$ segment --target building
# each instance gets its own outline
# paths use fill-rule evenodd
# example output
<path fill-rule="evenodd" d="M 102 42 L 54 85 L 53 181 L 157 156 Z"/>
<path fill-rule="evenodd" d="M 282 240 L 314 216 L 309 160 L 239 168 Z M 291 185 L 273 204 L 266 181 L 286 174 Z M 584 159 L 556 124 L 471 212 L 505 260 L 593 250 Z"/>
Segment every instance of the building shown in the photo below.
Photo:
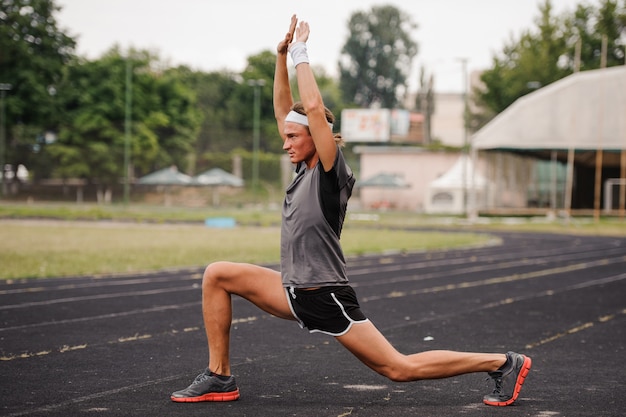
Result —
<path fill-rule="evenodd" d="M 473 153 L 488 161 L 487 175 L 493 185 L 493 194 L 497 196 L 491 209 L 502 211 L 506 209 L 521 211 L 530 208 L 529 190 L 535 182 L 532 167 L 539 161 L 549 161 L 553 166 L 552 170 L 550 210 L 577 210 L 582 212 L 593 209 L 595 215 L 599 215 L 600 205 L 608 213 L 616 209 L 623 214 L 626 208 L 626 65 L 603 69 L 578 72 L 520 98 L 475 134 L 472 139 Z M 566 172 L 565 182 L 558 182 L 559 165 L 564 165 Z"/>

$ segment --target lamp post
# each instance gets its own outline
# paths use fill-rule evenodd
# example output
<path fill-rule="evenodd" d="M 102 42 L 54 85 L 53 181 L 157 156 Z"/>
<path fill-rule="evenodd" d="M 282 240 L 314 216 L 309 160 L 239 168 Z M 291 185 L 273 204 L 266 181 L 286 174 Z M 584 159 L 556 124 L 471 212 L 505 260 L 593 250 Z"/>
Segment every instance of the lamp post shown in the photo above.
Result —
<path fill-rule="evenodd" d="M 257 190 L 259 178 L 259 157 L 260 125 L 260 88 L 265 85 L 265 80 L 261 79 L 254 79 L 252 80 L 248 80 L 248 85 L 253 87 L 254 91 L 253 116 L 253 149 L 252 182 L 254 193 Z"/>
<path fill-rule="evenodd" d="M 127 57 L 126 62 L 125 96 L 125 121 L 124 150 L 124 178 L 123 199 L 125 204 L 129 204 L 130 186 L 130 150 L 131 134 L 132 112 L 132 64 L 129 57 Z"/>
<path fill-rule="evenodd" d="M 5 101 L 6 91 L 10 91 L 13 85 L 6 83 L 0 83 L 0 171 L 2 174 L 0 189 L 0 196 L 6 195 L 5 168 Z"/>
<path fill-rule="evenodd" d="M 463 149 L 462 154 L 464 157 L 463 159 L 462 170 L 463 192 L 462 203 L 463 214 L 467 217 L 469 216 L 468 203 L 468 180 L 467 176 L 468 142 L 468 125 L 467 121 L 468 115 L 468 83 L 467 66 L 468 58 L 458 58 L 462 65 L 463 95 Z"/>

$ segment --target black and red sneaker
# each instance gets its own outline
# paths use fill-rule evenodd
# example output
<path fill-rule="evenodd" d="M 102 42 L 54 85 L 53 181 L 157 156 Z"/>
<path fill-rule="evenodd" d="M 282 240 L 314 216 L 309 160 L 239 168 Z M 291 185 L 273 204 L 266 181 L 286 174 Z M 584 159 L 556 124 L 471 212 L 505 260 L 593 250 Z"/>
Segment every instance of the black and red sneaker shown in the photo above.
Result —
<path fill-rule="evenodd" d="M 175 402 L 200 402 L 205 401 L 224 402 L 237 400 L 240 396 L 238 387 L 233 376 L 225 377 L 214 374 L 207 368 L 206 370 L 197 376 L 189 387 L 171 394 L 171 400 Z"/>
<path fill-rule="evenodd" d="M 506 353 L 507 361 L 500 370 L 489 372 L 489 376 L 495 381 L 495 387 L 492 393 L 484 396 L 483 402 L 488 405 L 495 406 L 507 406 L 513 404 L 518 397 L 522 387 L 531 367 L 532 362 L 529 357 L 513 352 Z"/>

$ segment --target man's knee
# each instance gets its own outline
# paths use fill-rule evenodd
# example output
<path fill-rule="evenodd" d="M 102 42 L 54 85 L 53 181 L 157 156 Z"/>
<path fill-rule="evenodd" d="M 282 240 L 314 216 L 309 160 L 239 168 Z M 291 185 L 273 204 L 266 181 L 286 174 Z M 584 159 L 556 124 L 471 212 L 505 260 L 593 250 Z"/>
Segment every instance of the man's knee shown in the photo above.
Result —
<path fill-rule="evenodd" d="M 394 382 L 407 382 L 417 380 L 409 375 L 404 369 L 393 368 L 395 369 L 387 369 L 381 374 L 386 377 L 390 380 Z"/>
<path fill-rule="evenodd" d="M 406 382 L 420 379 L 415 375 L 415 370 L 410 366 L 412 365 L 405 360 L 406 357 L 403 357 L 403 360 L 392 361 L 388 363 L 373 367 L 376 372 L 394 382 Z"/>
<path fill-rule="evenodd" d="M 232 264 L 224 261 L 220 261 L 209 264 L 205 269 L 203 276 L 203 288 L 219 285 L 221 281 L 227 278 L 226 272 L 228 272 L 229 268 L 232 268 Z"/>

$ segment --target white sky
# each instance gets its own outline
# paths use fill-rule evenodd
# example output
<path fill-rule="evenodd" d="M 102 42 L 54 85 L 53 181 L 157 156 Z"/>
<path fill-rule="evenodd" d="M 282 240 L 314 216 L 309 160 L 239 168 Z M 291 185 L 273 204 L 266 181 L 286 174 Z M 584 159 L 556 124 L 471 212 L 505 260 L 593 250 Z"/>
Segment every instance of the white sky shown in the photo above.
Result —
<path fill-rule="evenodd" d="M 373 5 L 392 5 L 409 14 L 418 27 L 411 35 L 420 48 L 414 61 L 410 89 L 417 89 L 418 68 L 423 65 L 435 75 L 435 87 L 438 92 L 461 92 L 463 83 L 462 65 L 459 58 L 467 58 L 469 71 L 490 68 L 493 54 L 499 53 L 512 36 L 518 38 L 522 30 L 534 28 L 542 0 L 289 0 L 56 0 L 62 11 L 56 15 L 59 27 L 78 41 L 77 53 L 91 59 L 97 58 L 116 43 L 124 49 L 132 47 L 158 52 L 160 57 L 173 65 L 185 64 L 196 70 L 211 71 L 226 69 L 239 72 L 244 69 L 248 57 L 269 49 L 273 51 L 288 29 L 290 18 L 293 13 L 310 24 L 312 31 L 307 45 L 312 65 L 322 65 L 330 75 L 336 76 L 339 54 L 348 37 L 347 22 L 354 11 L 369 11 Z M 555 14 L 560 15 L 566 10 L 572 11 L 576 5 L 584 2 L 597 6 L 599 0 L 551 0 Z"/>

